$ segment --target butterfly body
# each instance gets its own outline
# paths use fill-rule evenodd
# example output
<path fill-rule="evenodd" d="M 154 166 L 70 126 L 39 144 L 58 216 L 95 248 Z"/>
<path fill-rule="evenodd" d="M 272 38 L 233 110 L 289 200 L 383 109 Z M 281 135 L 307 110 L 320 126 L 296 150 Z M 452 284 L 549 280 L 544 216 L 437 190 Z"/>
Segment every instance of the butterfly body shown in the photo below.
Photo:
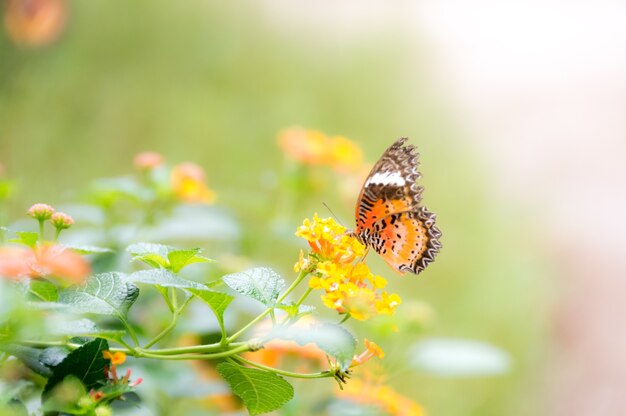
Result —
<path fill-rule="evenodd" d="M 405 138 L 401 138 L 385 151 L 366 179 L 357 202 L 355 215 L 356 219 L 356 227 L 352 234 L 363 244 L 374 249 L 392 268 L 401 274 L 408 272 L 418 274 L 433 260 L 441 247 L 439 240 L 441 233 L 435 224 L 436 216 L 420 204 L 423 188 L 415 183 L 421 175 L 418 171 L 418 153 L 413 145 L 404 146 Z"/>

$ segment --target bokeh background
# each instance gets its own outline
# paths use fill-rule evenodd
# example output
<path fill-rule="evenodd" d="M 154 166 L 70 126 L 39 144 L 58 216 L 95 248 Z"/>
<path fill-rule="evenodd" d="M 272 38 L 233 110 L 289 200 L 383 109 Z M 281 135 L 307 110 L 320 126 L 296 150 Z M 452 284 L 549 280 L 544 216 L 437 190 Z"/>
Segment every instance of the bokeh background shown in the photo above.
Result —
<path fill-rule="evenodd" d="M 131 2 L 95 0 L 32 2 L 46 13 L 26 25 L 8 15 L 12 1 L 4 1 L 4 29 L 0 37 L 0 164 L 18 186 L 8 212 L 15 218 L 34 202 L 60 204 L 80 198 L 79 191 L 95 178 L 123 175 L 129 171 L 134 154 L 147 150 L 159 151 L 170 161 L 192 160 L 204 168 L 221 207 L 235 213 L 243 235 L 234 253 L 283 271 L 291 269 L 295 252 L 286 250 L 282 231 L 269 225 L 267 202 L 285 161 L 275 139 L 285 127 L 302 126 L 348 137 L 363 147 L 366 159 L 373 162 L 396 137 L 408 136 L 421 152 L 425 204 L 438 215 L 444 247 L 438 258 L 419 278 L 397 278 L 377 259 L 369 259 L 376 271 L 388 277 L 404 299 L 419 299 L 431 305 L 437 317 L 425 333 L 430 336 L 471 338 L 498 346 L 512 357 L 507 373 L 485 377 L 449 377 L 404 370 L 408 347 L 419 338 L 415 333 L 395 333 L 383 341 L 391 386 L 424 406 L 431 415 L 625 415 L 623 393 L 626 383 L 625 221 L 626 91 L 626 4 L 614 1 L 372 1 Z M 328 196 L 309 201 L 296 212 L 281 212 L 290 231 L 314 212 L 326 215 L 325 201 L 345 224 L 352 223 L 353 206 L 329 187 Z M 299 384 L 296 395 L 318 386 Z"/>

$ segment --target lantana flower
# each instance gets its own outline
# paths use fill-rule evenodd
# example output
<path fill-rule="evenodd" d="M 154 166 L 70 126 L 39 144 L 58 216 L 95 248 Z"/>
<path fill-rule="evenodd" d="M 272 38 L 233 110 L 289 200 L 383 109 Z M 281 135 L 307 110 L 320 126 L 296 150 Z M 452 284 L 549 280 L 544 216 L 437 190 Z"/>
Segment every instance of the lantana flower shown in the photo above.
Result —
<path fill-rule="evenodd" d="M 298 228 L 295 234 L 308 242 L 311 251 L 306 255 L 302 252 L 298 261 L 294 266 L 295 271 L 308 272 L 312 274 L 308 284 L 310 288 L 324 291 L 321 298 L 325 306 L 340 313 L 347 314 L 358 320 L 365 320 L 380 314 L 391 315 L 402 300 L 398 295 L 381 291 L 387 284 L 386 280 L 380 276 L 374 275 L 362 259 L 366 248 L 358 240 L 348 235 L 346 228 L 338 224 L 331 218 L 320 218 L 315 214 L 313 220 L 305 219 L 302 226 Z"/>
<path fill-rule="evenodd" d="M 90 267 L 88 262 L 84 258 L 74 251 L 59 245 L 53 245 L 45 244 L 33 248 L 12 246 L 0 247 L 0 276 L 12 279 L 19 279 L 29 277 L 34 278 L 51 276 L 66 279 L 75 283 L 81 283 L 90 273 Z"/>
<path fill-rule="evenodd" d="M 287 158 L 294 160 L 304 165 L 325 165 L 330 167 L 341 173 L 345 173 L 357 171 L 363 165 L 362 150 L 357 144 L 345 137 L 341 136 L 328 136 L 320 131 L 298 127 L 294 127 L 285 130 L 280 133 L 278 139 L 278 143 Z"/>
<path fill-rule="evenodd" d="M 142 378 L 137 378 L 134 382 L 130 382 L 131 371 L 132 370 L 128 369 L 123 377 L 118 377 L 117 372 L 117 366 L 123 364 L 126 359 L 126 355 L 122 352 L 113 352 L 106 350 L 102 352 L 104 358 L 110 361 L 110 367 L 106 367 L 105 371 L 108 381 L 113 384 L 127 384 L 133 387 L 137 386 L 143 381 Z"/>
<path fill-rule="evenodd" d="M 203 169 L 195 163 L 189 162 L 185 162 L 174 167 L 171 174 L 171 182 L 174 193 L 181 201 L 192 203 L 205 203 L 209 204 L 214 202 L 216 198 L 215 192 L 208 187 L 206 183 L 206 175 Z"/>

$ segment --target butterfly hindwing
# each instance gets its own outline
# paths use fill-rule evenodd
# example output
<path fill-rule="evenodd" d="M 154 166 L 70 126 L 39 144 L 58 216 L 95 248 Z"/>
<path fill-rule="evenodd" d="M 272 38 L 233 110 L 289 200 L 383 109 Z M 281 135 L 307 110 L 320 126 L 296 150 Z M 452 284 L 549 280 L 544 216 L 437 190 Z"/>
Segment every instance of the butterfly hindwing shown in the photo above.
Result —
<path fill-rule="evenodd" d="M 417 274 L 433 261 L 441 245 L 439 241 L 441 233 L 434 223 L 434 214 L 430 213 L 426 208 L 422 207 L 417 211 L 412 211 L 392 214 L 376 222 L 372 228 L 372 232 L 368 236 L 368 243 L 383 259 L 387 264 L 400 273 L 409 272 Z"/>

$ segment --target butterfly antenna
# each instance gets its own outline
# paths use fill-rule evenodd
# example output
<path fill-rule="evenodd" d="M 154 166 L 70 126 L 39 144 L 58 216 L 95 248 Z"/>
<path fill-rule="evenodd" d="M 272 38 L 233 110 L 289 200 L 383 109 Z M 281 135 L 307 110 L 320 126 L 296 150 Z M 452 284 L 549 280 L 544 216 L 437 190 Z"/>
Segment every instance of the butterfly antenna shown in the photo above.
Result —
<path fill-rule="evenodd" d="M 323 206 L 327 209 L 334 218 L 341 226 L 345 227 L 345 226 L 334 213 L 328 205 L 324 202 L 323 201 Z"/>

